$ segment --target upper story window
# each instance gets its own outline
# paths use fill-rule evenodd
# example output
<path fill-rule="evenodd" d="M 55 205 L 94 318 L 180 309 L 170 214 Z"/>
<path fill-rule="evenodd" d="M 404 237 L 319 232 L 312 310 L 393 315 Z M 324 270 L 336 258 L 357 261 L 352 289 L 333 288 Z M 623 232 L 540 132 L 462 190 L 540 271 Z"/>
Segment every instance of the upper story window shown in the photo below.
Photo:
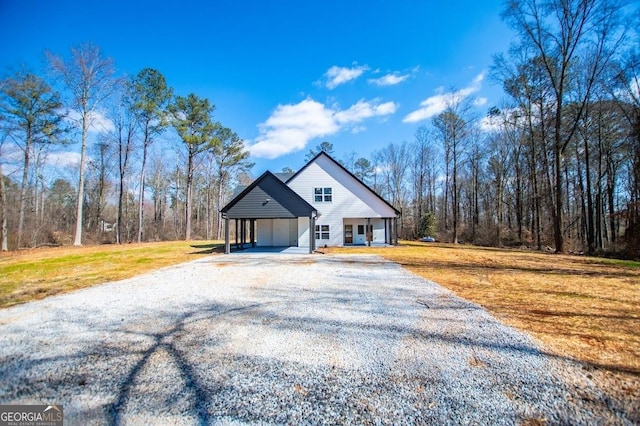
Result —
<path fill-rule="evenodd" d="M 332 188 L 330 187 L 317 187 L 315 188 L 314 189 L 314 201 L 317 202 L 332 202 Z"/>

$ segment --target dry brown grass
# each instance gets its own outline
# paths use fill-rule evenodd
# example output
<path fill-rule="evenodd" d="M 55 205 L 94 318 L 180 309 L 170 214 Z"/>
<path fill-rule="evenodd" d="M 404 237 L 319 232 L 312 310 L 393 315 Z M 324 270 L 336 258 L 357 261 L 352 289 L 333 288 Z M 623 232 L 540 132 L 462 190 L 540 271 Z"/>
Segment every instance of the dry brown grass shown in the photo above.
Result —
<path fill-rule="evenodd" d="M 385 248 L 362 247 L 356 248 L 329 248 L 327 252 L 365 253 L 378 254 L 400 264 L 419 275 L 443 285 L 462 297 L 482 305 L 506 323 L 528 332 L 536 337 L 557 354 L 579 360 L 598 370 L 615 374 L 621 381 L 619 390 L 625 393 L 639 393 L 640 381 L 640 263 L 587 257 L 453 245 L 404 242 L 401 246 Z"/>
<path fill-rule="evenodd" d="M 180 241 L 174 242 L 73 247 L 46 248 L 4 253 L 0 254 L 0 307 L 4 307 L 105 282 L 128 278 L 154 269 L 195 259 L 197 255 L 208 254 L 222 246 L 221 242 L 191 242 Z"/>

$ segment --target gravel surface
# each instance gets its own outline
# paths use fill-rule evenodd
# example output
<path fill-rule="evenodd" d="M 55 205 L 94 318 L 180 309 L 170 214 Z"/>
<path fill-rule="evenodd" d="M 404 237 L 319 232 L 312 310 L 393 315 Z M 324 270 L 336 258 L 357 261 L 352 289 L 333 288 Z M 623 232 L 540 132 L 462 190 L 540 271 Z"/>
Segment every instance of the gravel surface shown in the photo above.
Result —
<path fill-rule="evenodd" d="M 235 254 L 208 257 L 126 280 L 98 286 L 0 311 L 0 403 L 56 403 L 64 406 L 66 424 L 385 424 L 584 424 L 634 424 L 625 409 L 598 392 L 586 373 L 570 361 L 548 355 L 528 336 L 497 321 L 482 308 L 377 256 Z"/>

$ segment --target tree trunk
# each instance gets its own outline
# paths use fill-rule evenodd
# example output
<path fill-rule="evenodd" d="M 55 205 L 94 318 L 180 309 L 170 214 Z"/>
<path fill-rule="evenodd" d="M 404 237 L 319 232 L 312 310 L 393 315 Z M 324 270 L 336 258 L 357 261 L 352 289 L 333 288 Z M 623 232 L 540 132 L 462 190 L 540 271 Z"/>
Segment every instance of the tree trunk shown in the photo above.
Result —
<path fill-rule="evenodd" d="M 520 164 L 521 152 L 521 145 L 516 149 L 514 161 L 515 175 L 515 210 L 517 226 L 517 230 L 518 240 L 521 244 L 523 237 L 523 229 L 524 215 L 523 200 L 522 177 L 522 172 Z"/>
<path fill-rule="evenodd" d="M 18 222 L 17 245 L 17 249 L 21 248 L 24 229 L 24 222 L 27 193 L 27 186 L 30 163 L 31 146 L 32 142 L 31 130 L 30 127 L 27 131 L 26 142 L 24 154 L 24 166 L 21 186 L 20 197 L 19 218 Z"/>
<path fill-rule="evenodd" d="M 122 227 L 123 211 L 124 189 L 124 177 L 121 172 L 119 182 L 118 207 L 117 219 L 116 236 L 116 240 L 117 244 L 122 244 Z"/>
<path fill-rule="evenodd" d="M 81 152 L 78 193 L 76 215 L 76 223 L 75 236 L 73 246 L 81 246 L 82 244 L 83 208 L 84 206 L 84 196 L 85 174 L 86 160 L 87 140 L 87 136 L 89 125 L 89 121 L 87 115 L 88 113 L 85 108 L 82 113 L 82 131 Z"/>
<path fill-rule="evenodd" d="M 585 159 L 586 199 L 586 205 L 587 215 L 586 220 L 587 242 L 588 254 L 591 255 L 595 254 L 595 238 L 593 200 L 591 181 L 591 173 L 589 149 L 588 138 L 585 134 L 584 141 Z"/>
<path fill-rule="evenodd" d="M 563 218 L 563 188 L 561 136 L 560 134 L 561 128 L 561 117 L 556 113 L 556 125 L 554 139 L 554 157 L 555 185 L 555 213 L 553 216 L 554 240 L 555 244 L 555 252 L 560 253 L 564 252 L 564 242 L 562 226 Z M 560 105 L 558 108 L 558 112 L 562 111 Z"/>
<path fill-rule="evenodd" d="M 446 232 L 449 228 L 448 217 L 448 213 L 449 191 L 449 161 L 448 150 L 449 149 L 445 148 L 445 177 L 444 184 L 445 188 L 444 197 L 444 207 L 443 211 L 444 215 L 444 226 Z"/>
<path fill-rule="evenodd" d="M 502 244 L 502 233 L 503 219 L 502 208 L 503 186 L 503 177 L 501 172 L 498 178 L 498 182 L 496 202 L 497 227 L 496 232 L 496 243 L 499 248 Z"/>
<path fill-rule="evenodd" d="M 458 208 L 458 200 L 457 177 L 457 164 L 456 151 L 454 147 L 453 156 L 453 186 L 452 190 L 453 194 L 453 207 L 452 211 L 453 217 L 453 243 L 458 244 Z"/>
<path fill-rule="evenodd" d="M 477 156 L 474 160 L 475 164 L 474 166 L 473 187 L 473 241 L 471 241 L 475 243 L 477 229 L 479 226 L 480 209 L 479 208 L 479 193 L 480 189 L 479 182 L 479 162 L 480 160 Z"/>
<path fill-rule="evenodd" d="M 7 207 L 6 193 L 4 181 L 4 176 L 2 170 L 2 164 L 0 161 L 0 229 L 1 251 L 8 251 L 8 237 L 7 216 L 7 212 L 6 205 Z"/>
<path fill-rule="evenodd" d="M 123 211 L 124 189 L 124 183 L 126 164 L 126 160 L 123 156 L 123 151 L 122 140 L 120 139 L 118 147 L 119 152 L 118 161 L 119 171 L 118 194 L 117 218 L 116 229 L 116 244 L 122 244 L 122 225 Z"/>
<path fill-rule="evenodd" d="M 207 185 L 206 189 L 205 212 L 205 230 L 206 240 L 211 240 L 211 221 L 212 223 L 211 216 L 211 194 L 210 185 Z"/>
<path fill-rule="evenodd" d="M 191 236 L 191 204 L 192 191 L 193 169 L 193 159 L 194 155 L 193 148 L 189 147 L 186 189 L 185 217 L 185 240 L 190 240 Z"/>
<path fill-rule="evenodd" d="M 138 243 L 142 242 L 143 238 L 144 228 L 144 193 L 145 175 L 146 157 L 147 151 L 146 146 L 143 149 L 143 155 L 142 159 L 140 179 L 139 186 L 139 197 L 138 220 L 138 232 L 137 239 Z"/>
<path fill-rule="evenodd" d="M 224 178 L 221 173 L 218 180 L 218 190 L 217 223 L 218 221 L 216 237 L 218 240 L 222 238 L 222 215 L 219 210 L 223 207 L 224 199 L 223 189 L 224 187 Z"/>
<path fill-rule="evenodd" d="M 104 233 L 104 225 L 102 221 L 103 210 L 105 203 L 106 170 L 105 159 L 105 153 L 107 146 L 104 144 L 100 144 L 100 166 L 99 171 L 98 194 L 98 204 L 96 207 L 95 218 L 99 233 L 102 234 Z"/>

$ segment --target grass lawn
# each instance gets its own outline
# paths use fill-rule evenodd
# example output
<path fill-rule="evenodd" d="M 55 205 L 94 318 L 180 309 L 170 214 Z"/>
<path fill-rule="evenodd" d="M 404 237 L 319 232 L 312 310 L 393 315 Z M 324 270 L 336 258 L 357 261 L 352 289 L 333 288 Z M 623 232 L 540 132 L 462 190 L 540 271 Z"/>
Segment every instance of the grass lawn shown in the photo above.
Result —
<path fill-rule="evenodd" d="M 640 263 L 588 257 L 433 243 L 403 242 L 400 246 L 385 248 L 363 247 L 321 249 L 326 252 L 378 254 L 405 267 L 415 273 L 440 284 L 462 297 L 480 304 L 506 323 L 528 332 L 543 342 L 555 353 L 582 361 L 616 380 L 620 392 L 640 395 L 640 292 Z"/>
<path fill-rule="evenodd" d="M 0 308 L 105 282 L 128 278 L 154 269 L 195 259 L 200 255 L 208 254 L 223 246 L 222 242 L 179 241 L 174 242 L 49 248 L 27 250 L 0 254 Z"/>

